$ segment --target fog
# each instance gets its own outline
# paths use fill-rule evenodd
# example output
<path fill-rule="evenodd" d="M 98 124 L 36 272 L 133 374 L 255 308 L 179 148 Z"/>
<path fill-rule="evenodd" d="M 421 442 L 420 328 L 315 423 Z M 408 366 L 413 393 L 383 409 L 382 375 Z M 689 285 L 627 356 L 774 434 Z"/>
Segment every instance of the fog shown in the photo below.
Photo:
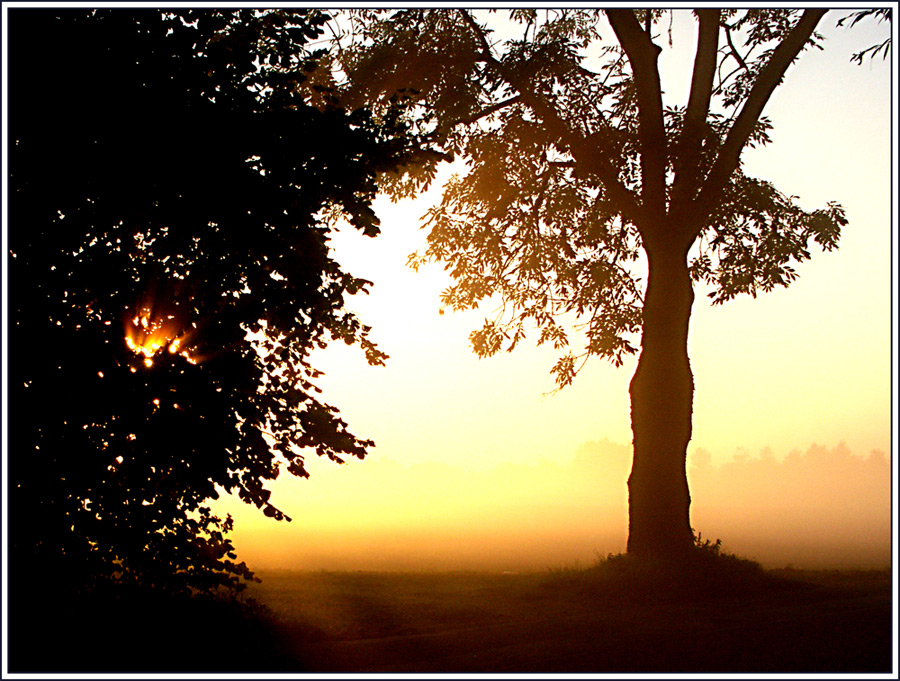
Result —
<path fill-rule="evenodd" d="M 780 460 L 768 449 L 754 457 L 746 453 L 719 467 L 711 466 L 709 453 L 699 449 L 690 459 L 689 475 L 694 500 L 692 517 L 695 526 L 709 536 L 720 536 L 737 552 L 753 557 L 766 565 L 820 568 L 884 567 L 890 564 L 891 515 L 891 466 L 882 452 L 872 452 L 867 457 L 855 456 L 842 444 L 832 448 L 814 445 L 803 452 L 793 451 Z"/>
<path fill-rule="evenodd" d="M 233 537 L 240 557 L 255 569 L 283 568 L 317 570 L 470 570 L 518 571 L 590 564 L 600 556 L 624 550 L 627 534 L 627 481 L 632 449 L 605 440 L 586 443 L 561 463 L 544 459 L 534 464 L 486 463 L 479 470 L 446 463 L 405 464 L 373 455 L 365 461 L 316 469 L 310 480 L 280 488 L 273 501 L 295 518 L 291 524 L 260 520 L 227 505 L 237 519 Z M 700 449 L 690 451 L 688 466 L 692 497 L 692 524 L 704 539 L 721 539 L 726 550 L 758 560 L 765 566 L 821 569 L 886 567 L 890 564 L 891 492 L 890 464 L 882 452 L 855 456 L 843 444 L 830 448 L 815 445 L 779 456 L 767 449 L 754 455 L 743 453 L 718 466 L 712 453 Z"/>

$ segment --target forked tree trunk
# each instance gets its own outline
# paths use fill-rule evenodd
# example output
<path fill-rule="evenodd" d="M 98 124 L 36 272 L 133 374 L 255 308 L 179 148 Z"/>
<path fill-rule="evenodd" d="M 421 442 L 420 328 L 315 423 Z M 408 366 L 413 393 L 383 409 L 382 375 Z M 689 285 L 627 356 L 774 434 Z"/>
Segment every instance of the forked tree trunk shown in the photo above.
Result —
<path fill-rule="evenodd" d="M 693 379 L 687 351 L 688 326 L 694 295 L 686 258 L 686 249 L 647 248 L 649 266 L 648 283 L 644 301 L 641 351 L 638 366 L 630 385 L 634 455 L 632 471 L 628 481 L 629 495 L 629 534 L 627 548 L 629 554 L 643 558 L 679 559 L 689 553 L 693 545 L 693 536 L 689 516 L 690 498 L 686 475 L 686 454 L 692 427 Z"/>

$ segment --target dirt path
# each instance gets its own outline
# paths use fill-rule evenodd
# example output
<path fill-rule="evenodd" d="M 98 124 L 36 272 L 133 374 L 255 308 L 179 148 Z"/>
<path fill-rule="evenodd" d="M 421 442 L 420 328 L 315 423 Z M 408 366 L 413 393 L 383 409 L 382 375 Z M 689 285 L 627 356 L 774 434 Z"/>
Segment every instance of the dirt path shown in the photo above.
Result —
<path fill-rule="evenodd" d="M 327 672 L 780 672 L 891 672 L 891 588 L 889 574 L 797 573 L 801 586 L 754 598 L 731 597 L 699 602 L 644 603 L 628 598 L 598 598 L 581 585 L 540 575 L 339 573 L 263 573 L 263 582 L 252 594 L 275 611 L 286 646 L 305 670 Z"/>

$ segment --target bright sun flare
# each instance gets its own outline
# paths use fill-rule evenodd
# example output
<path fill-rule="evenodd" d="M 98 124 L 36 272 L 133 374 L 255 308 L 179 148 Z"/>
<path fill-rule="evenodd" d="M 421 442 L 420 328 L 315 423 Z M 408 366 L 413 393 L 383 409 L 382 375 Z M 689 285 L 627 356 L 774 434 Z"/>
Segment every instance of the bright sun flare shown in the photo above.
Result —
<path fill-rule="evenodd" d="M 187 339 L 187 334 L 179 330 L 173 314 L 160 317 L 154 317 L 149 309 L 145 308 L 133 317 L 127 325 L 125 338 L 127 346 L 135 353 L 144 357 L 144 365 L 149 368 L 153 366 L 155 355 L 165 348 L 172 354 L 178 354 L 186 359 L 190 364 L 197 364 L 197 359 L 193 357 L 185 346 Z"/>

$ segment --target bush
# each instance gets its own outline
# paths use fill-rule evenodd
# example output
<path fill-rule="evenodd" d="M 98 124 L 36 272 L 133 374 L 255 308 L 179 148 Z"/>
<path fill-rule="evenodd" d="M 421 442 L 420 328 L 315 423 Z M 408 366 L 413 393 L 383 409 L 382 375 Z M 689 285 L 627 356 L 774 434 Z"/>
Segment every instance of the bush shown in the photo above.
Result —
<path fill-rule="evenodd" d="M 631 601 L 688 600 L 700 600 L 745 595 L 750 590 L 765 588 L 782 582 L 765 572 L 759 563 L 724 550 L 722 540 L 710 541 L 699 534 L 695 536 L 694 549 L 689 555 L 677 560 L 638 558 L 627 553 L 613 554 L 598 558 L 594 565 L 584 569 L 568 567 L 549 571 L 550 584 L 566 584 L 590 592 L 593 596 L 605 599 L 623 599 Z"/>

